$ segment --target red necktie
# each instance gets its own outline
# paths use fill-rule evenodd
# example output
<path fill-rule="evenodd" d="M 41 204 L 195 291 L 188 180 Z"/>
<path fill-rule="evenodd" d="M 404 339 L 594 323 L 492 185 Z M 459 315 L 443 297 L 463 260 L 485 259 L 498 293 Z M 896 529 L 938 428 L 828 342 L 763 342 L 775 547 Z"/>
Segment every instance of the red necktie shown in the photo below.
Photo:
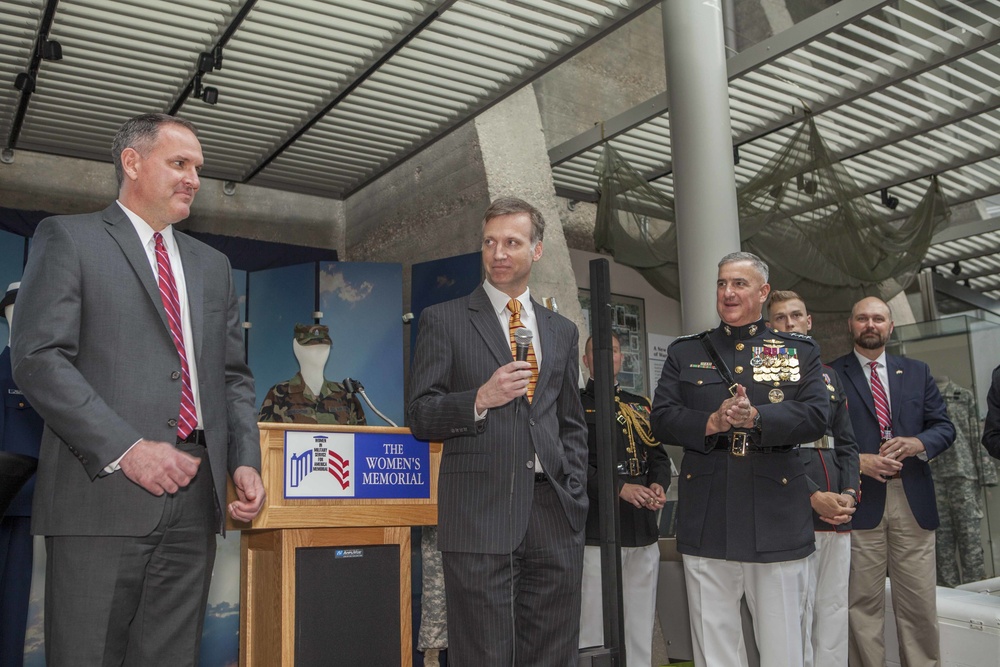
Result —
<path fill-rule="evenodd" d="M 515 333 L 517 329 L 523 327 L 520 317 L 521 307 L 521 303 L 516 299 L 511 299 L 508 303 L 508 308 L 512 313 L 509 324 L 509 335 L 512 353 L 516 360 L 516 348 Z M 527 400 L 531 402 L 538 378 L 538 365 L 537 360 L 532 343 L 529 343 L 528 349 L 527 360 L 531 366 L 531 376 L 527 390 Z"/>
<path fill-rule="evenodd" d="M 891 438 L 891 419 L 889 406 L 884 387 L 877 371 L 878 362 L 873 361 L 869 363 L 871 371 L 871 388 L 877 417 L 883 439 Z"/>
<path fill-rule="evenodd" d="M 186 355 L 178 294 L 168 254 L 161 235 L 158 231 L 154 236 L 157 265 L 159 291 L 167 316 L 174 344 L 180 358 L 182 379 L 180 410 L 177 432 L 177 437 L 181 440 L 186 439 L 196 427 L 197 420 L 188 362 Z"/>

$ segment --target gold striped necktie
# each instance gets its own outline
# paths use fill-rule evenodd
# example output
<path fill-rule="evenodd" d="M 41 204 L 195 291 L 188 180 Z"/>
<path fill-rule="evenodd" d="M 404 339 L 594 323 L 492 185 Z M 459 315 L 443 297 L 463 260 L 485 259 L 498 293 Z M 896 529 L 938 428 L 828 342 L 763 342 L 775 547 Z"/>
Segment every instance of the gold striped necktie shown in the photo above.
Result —
<path fill-rule="evenodd" d="M 520 319 L 521 303 L 516 299 L 511 299 L 506 306 L 511 313 L 509 324 L 509 336 L 512 356 L 516 360 L 516 352 L 515 331 L 524 326 Z M 527 390 L 527 396 L 529 403 L 532 399 L 538 378 L 538 365 L 537 360 L 532 343 L 529 342 L 527 360 L 531 367 L 531 378 Z"/>

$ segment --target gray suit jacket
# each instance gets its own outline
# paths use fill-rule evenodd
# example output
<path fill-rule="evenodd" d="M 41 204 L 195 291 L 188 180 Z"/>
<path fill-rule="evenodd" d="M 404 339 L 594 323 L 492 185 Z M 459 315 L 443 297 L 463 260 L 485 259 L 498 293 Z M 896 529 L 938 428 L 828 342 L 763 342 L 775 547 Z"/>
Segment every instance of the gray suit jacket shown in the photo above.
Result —
<path fill-rule="evenodd" d="M 173 344 L 154 273 L 132 224 L 116 202 L 100 213 L 47 218 L 37 228 L 22 281 L 12 343 L 14 378 L 46 421 L 33 506 L 33 533 L 48 535 L 147 535 L 160 519 L 165 496 L 155 497 L 118 472 L 106 475 L 102 470 L 141 438 L 174 443 L 180 402 L 179 358 Z M 230 266 L 224 255 L 175 230 L 175 237 L 182 260 L 190 308 L 203 421 L 219 509 L 225 508 L 226 475 L 242 465 L 261 467 L 252 375 L 244 360 L 244 344 Z M 220 531 L 224 515 L 216 513 Z"/>
<path fill-rule="evenodd" d="M 512 361 L 509 340 L 501 328 L 485 290 L 480 286 L 468 296 L 431 307 L 422 312 L 411 374 L 411 400 L 408 411 L 409 425 L 416 438 L 444 441 L 438 491 L 440 513 L 438 545 L 442 551 L 499 554 L 510 553 L 523 539 L 532 505 L 535 453 L 552 481 L 570 525 L 576 532 L 584 528 L 588 504 L 586 492 L 587 432 L 578 390 L 578 330 L 573 323 L 534 302 L 542 356 L 536 388 L 531 404 L 523 397 L 489 411 L 484 421 L 475 422 L 475 399 L 478 388 L 500 367 Z"/>

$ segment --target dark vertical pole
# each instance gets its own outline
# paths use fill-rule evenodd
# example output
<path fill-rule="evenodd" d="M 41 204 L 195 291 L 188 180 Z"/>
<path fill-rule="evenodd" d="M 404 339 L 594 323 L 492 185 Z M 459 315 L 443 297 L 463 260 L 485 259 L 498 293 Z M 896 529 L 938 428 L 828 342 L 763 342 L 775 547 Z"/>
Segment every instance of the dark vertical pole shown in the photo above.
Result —
<path fill-rule="evenodd" d="M 321 272 L 320 261 L 315 262 L 314 281 L 314 312 L 320 312 L 320 282 Z M 314 318 L 314 324 L 319 324 L 320 322 L 318 318 Z"/>
<path fill-rule="evenodd" d="M 617 493 L 616 475 L 612 449 L 615 435 L 614 380 L 609 263 L 605 258 L 590 261 L 591 317 L 593 337 L 594 371 L 599 482 L 599 513 L 605 647 L 611 649 L 611 665 L 625 665 L 624 626 L 620 548 L 619 503 Z"/>
<path fill-rule="evenodd" d="M 245 292 L 244 319 L 244 323 L 250 322 L 250 277 L 251 271 L 247 270 L 245 273 Z M 249 364 L 249 338 L 250 330 L 244 326 L 244 336 L 245 358 L 245 362 Z"/>

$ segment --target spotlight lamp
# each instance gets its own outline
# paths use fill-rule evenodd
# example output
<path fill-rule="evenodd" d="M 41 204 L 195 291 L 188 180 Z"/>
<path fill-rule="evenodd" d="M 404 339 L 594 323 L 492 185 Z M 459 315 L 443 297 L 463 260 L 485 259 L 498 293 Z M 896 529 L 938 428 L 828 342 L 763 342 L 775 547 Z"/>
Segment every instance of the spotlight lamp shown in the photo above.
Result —
<path fill-rule="evenodd" d="M 891 210 L 895 210 L 899 204 L 899 199 L 896 197 L 890 196 L 888 188 L 882 188 L 880 192 L 881 200 L 882 204 Z"/>
<path fill-rule="evenodd" d="M 969 280 L 968 278 L 963 281 L 963 285 L 967 288 L 971 289 L 970 278 Z"/>
<path fill-rule="evenodd" d="M 951 269 L 951 273 L 956 276 L 960 275 L 962 271 L 961 265 L 959 261 L 956 261 Z"/>
<path fill-rule="evenodd" d="M 42 59 L 48 61 L 57 61 L 62 60 L 63 57 L 61 44 L 57 41 L 53 40 L 44 40 L 39 46 L 39 54 Z"/>
<path fill-rule="evenodd" d="M 20 72 L 15 76 L 14 86 L 17 90 L 29 95 L 35 91 L 35 86 L 36 82 L 34 77 L 28 72 Z"/>
<path fill-rule="evenodd" d="M 818 183 L 813 179 L 806 179 L 804 174 L 797 174 L 796 179 L 797 189 L 804 192 L 808 195 L 815 195 L 818 190 Z"/>
<path fill-rule="evenodd" d="M 734 166 L 740 164 L 740 155 L 738 146 L 733 145 L 733 158 Z"/>
<path fill-rule="evenodd" d="M 215 105 L 218 100 L 218 89 L 210 86 L 203 86 L 202 81 L 202 73 L 197 73 L 194 79 L 193 96 L 198 99 L 200 99 L 210 105 Z"/>

